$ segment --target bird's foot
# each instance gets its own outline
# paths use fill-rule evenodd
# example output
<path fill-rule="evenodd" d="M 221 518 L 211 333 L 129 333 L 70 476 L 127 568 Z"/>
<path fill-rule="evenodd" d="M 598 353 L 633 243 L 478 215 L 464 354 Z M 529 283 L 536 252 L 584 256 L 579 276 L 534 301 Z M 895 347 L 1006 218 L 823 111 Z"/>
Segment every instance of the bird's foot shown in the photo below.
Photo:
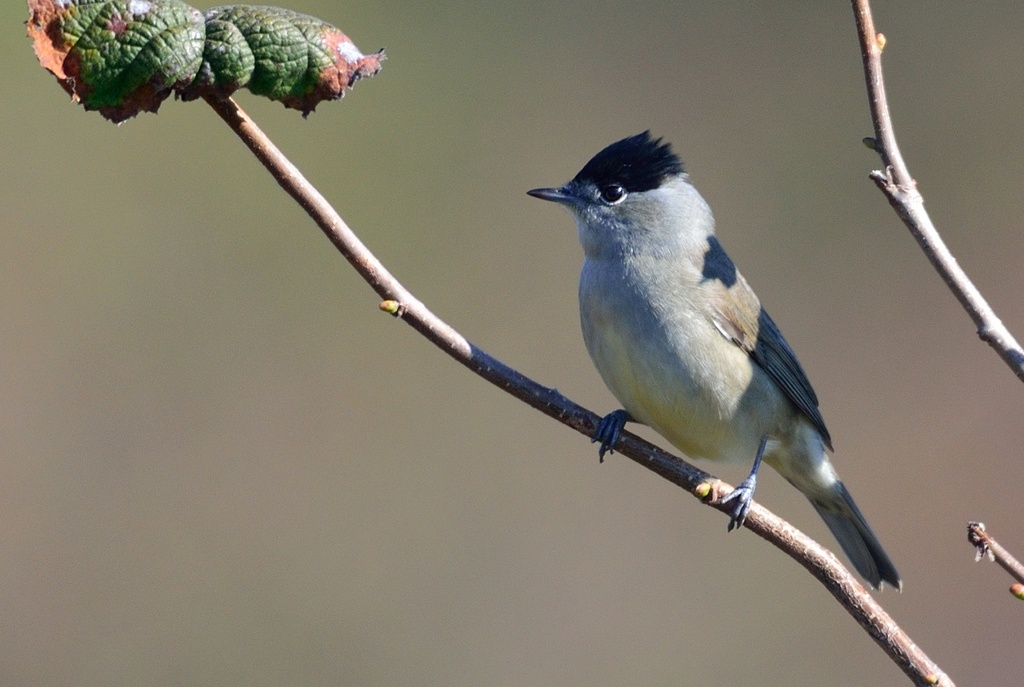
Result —
<path fill-rule="evenodd" d="M 747 477 L 729 494 L 719 501 L 723 505 L 733 503 L 732 507 L 728 511 L 731 517 L 728 527 L 729 532 L 743 526 L 752 504 L 758 471 L 768 442 L 768 437 L 764 436 L 760 441 L 751 471 Z"/>
<path fill-rule="evenodd" d="M 599 459 L 602 463 L 606 453 L 612 452 L 620 437 L 625 424 L 631 420 L 629 414 L 624 410 L 620 409 L 612 412 L 601 419 L 591 439 L 592 443 L 599 442 Z"/>
<path fill-rule="evenodd" d="M 728 511 L 730 518 L 728 528 L 730 532 L 737 528 L 742 527 L 751 507 L 756 486 L 756 474 L 751 474 L 746 478 L 731 492 L 720 500 L 721 505 L 733 504 Z"/>

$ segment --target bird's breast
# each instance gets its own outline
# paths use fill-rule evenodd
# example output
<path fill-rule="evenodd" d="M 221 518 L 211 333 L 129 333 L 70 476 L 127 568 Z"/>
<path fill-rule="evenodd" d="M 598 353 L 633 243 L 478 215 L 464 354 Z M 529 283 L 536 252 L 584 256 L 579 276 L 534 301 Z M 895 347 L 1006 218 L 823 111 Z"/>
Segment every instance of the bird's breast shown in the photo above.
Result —
<path fill-rule="evenodd" d="M 752 460 L 767 420 L 759 416 L 760 403 L 751 403 L 753 393 L 760 393 L 758 376 L 764 376 L 743 351 L 729 342 L 716 330 L 702 308 L 701 287 L 696 279 L 691 283 L 680 277 L 667 284 L 654 276 L 633 272 L 609 261 L 587 259 L 582 267 L 579 295 L 582 330 L 588 352 L 608 388 L 634 419 L 653 428 L 689 456 L 713 459 Z"/>

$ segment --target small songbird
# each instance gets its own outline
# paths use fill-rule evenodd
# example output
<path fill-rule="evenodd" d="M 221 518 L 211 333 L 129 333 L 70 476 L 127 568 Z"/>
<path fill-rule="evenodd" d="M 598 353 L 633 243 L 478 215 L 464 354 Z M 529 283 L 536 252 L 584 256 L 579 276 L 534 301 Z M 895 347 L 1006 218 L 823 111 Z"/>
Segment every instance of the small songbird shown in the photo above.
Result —
<path fill-rule="evenodd" d="M 580 316 L 586 348 L 606 385 L 624 408 L 604 417 L 595 435 L 602 455 L 613 448 L 626 421 L 649 425 L 689 457 L 713 460 L 754 461 L 750 475 L 723 500 L 731 504 L 729 530 L 742 525 L 750 507 L 762 458 L 809 499 L 857 570 L 876 589 L 884 583 L 901 589 L 901 577 L 827 458 L 832 442 L 818 408 L 818 399 L 792 349 L 716 238 L 712 211 L 692 184 L 671 146 L 645 132 L 611 144 L 592 158 L 573 179 L 561 187 L 532 189 L 529 195 L 565 205 L 574 215 L 585 257 L 579 283 Z"/>

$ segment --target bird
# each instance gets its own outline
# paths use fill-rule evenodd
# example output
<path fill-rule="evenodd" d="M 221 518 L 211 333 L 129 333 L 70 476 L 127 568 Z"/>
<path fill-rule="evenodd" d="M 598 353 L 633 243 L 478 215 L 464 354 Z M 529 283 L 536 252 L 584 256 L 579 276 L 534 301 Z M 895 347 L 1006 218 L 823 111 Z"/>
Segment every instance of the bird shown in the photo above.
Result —
<path fill-rule="evenodd" d="M 585 347 L 604 382 L 622 407 L 602 418 L 594 435 L 601 459 L 614 448 L 627 421 L 649 426 L 689 457 L 717 461 L 753 461 L 749 475 L 721 501 L 728 505 L 730 531 L 743 525 L 751 506 L 760 464 L 764 461 L 807 497 L 860 575 L 876 590 L 886 584 L 902 590 L 901 576 L 828 459 L 833 443 L 819 409 L 818 399 L 793 350 L 716 237 L 712 211 L 694 185 L 671 145 L 647 131 L 612 143 L 592 157 L 572 179 L 560 187 L 532 189 L 528 195 L 565 206 L 574 217 L 584 255 L 579 284 L 580 317 Z"/>

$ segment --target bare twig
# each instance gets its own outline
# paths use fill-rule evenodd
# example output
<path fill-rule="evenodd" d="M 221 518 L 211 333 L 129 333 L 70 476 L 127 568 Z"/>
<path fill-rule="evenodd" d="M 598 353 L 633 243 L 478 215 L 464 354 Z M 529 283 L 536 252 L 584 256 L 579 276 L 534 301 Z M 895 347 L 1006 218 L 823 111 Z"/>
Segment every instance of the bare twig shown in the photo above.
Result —
<path fill-rule="evenodd" d="M 475 373 L 533 407 L 589 437 L 600 418 L 554 390 L 542 386 L 474 346 L 405 289 L 366 248 L 325 199 L 282 154 L 248 116 L 230 99 L 209 98 L 207 102 L 244 142 L 280 184 L 309 214 L 330 240 L 383 300 L 381 309 L 403 319 L 426 338 Z M 832 553 L 755 502 L 744 525 L 792 557 L 812 573 L 917 685 L 952 685 L 948 678 L 911 640 L 851 574 L 839 562 Z M 625 431 L 615 449 L 723 512 L 727 509 L 718 505 L 718 494 L 732 490 L 727 484 Z"/>
<path fill-rule="evenodd" d="M 1010 588 L 1011 593 L 1018 597 L 1022 596 L 1019 588 L 1024 584 L 1024 566 L 1000 544 L 986 532 L 985 523 L 977 522 L 968 522 L 968 541 L 976 548 L 976 560 L 980 561 L 985 556 L 995 561 L 1018 582 Z"/>
<path fill-rule="evenodd" d="M 881 56 L 886 40 L 883 34 L 875 32 L 869 0 L 852 0 L 856 17 L 875 136 L 865 141 L 880 155 L 885 170 L 871 172 L 870 177 L 887 197 L 891 205 L 915 238 L 934 267 L 975 323 L 979 337 L 993 348 L 1020 379 L 1024 382 L 1024 351 L 959 265 L 934 226 L 924 206 L 924 200 L 917 188 L 897 145 L 885 92 L 881 62 Z"/>

